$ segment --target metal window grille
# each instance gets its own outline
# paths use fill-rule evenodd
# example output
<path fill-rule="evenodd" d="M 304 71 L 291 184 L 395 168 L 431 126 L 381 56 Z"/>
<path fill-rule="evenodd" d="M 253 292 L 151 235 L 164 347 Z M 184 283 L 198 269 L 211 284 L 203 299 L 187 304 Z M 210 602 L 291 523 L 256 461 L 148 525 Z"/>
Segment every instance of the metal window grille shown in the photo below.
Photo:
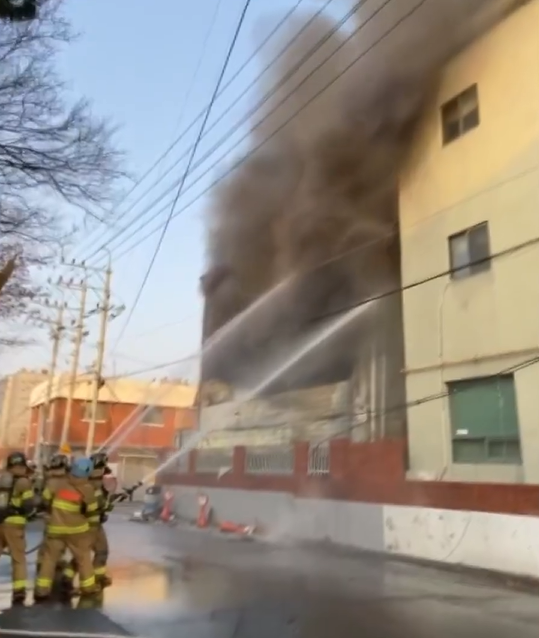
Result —
<path fill-rule="evenodd" d="M 231 468 L 233 463 L 233 448 L 227 448 L 223 449 L 199 449 L 196 453 L 196 458 L 195 471 L 198 473 L 214 473 L 216 474 L 224 468 Z"/>
<path fill-rule="evenodd" d="M 308 467 L 308 475 L 325 475 L 330 473 L 330 455 L 329 444 L 325 443 L 318 445 L 315 443 L 311 443 L 309 450 Z"/>
<path fill-rule="evenodd" d="M 294 470 L 294 449 L 291 447 L 250 447 L 246 449 L 245 470 L 247 474 L 292 474 Z"/>

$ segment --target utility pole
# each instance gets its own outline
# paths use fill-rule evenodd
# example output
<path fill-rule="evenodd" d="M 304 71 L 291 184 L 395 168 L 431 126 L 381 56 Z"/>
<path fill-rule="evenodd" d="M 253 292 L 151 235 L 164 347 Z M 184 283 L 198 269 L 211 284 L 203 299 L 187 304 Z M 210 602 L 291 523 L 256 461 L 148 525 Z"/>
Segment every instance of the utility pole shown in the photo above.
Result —
<path fill-rule="evenodd" d="M 81 284 L 80 290 L 81 292 L 79 313 L 73 341 L 74 344 L 72 358 L 72 366 L 70 374 L 68 394 L 61 436 L 60 446 L 65 445 L 68 441 L 68 437 L 71 418 L 73 401 L 77 380 L 80 356 L 80 352 L 83 338 L 85 335 L 84 325 L 88 285 L 86 277 Z"/>
<path fill-rule="evenodd" d="M 39 471 L 42 472 L 44 461 L 44 450 L 45 434 L 49 434 L 49 414 L 53 388 L 61 340 L 63 335 L 64 327 L 63 323 L 64 319 L 65 302 L 58 303 L 57 316 L 51 333 L 52 339 L 52 351 L 51 362 L 49 367 L 45 399 L 41 410 L 34 454 L 34 460 Z"/>
<path fill-rule="evenodd" d="M 91 408 L 91 413 L 86 446 L 86 455 L 89 456 L 92 452 L 94 444 L 95 433 L 97 417 L 97 411 L 99 392 L 102 382 L 103 363 L 106 343 L 106 335 L 109 318 L 111 290 L 111 282 L 112 274 L 110 261 L 106 272 L 103 293 L 103 302 L 98 306 L 101 315 L 99 339 L 98 344 L 96 364 L 95 363 L 93 390 Z"/>

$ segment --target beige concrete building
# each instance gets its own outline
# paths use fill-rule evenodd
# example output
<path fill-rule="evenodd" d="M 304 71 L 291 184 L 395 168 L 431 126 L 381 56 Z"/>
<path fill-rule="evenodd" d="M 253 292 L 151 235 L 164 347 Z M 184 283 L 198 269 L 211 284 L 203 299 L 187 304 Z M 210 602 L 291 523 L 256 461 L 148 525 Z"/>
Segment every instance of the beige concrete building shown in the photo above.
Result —
<path fill-rule="evenodd" d="M 42 383 L 47 377 L 47 371 L 34 371 L 22 369 L 18 372 L 3 378 L 1 382 L 2 389 L 0 399 L 0 448 L 24 447 L 30 422 L 30 397 L 35 387 Z"/>
<path fill-rule="evenodd" d="M 450 61 L 444 71 L 439 91 L 420 128 L 409 162 L 402 174 L 400 186 L 400 212 L 403 286 L 433 277 L 431 281 L 403 292 L 407 400 L 420 403 L 408 409 L 410 475 L 443 479 L 538 483 L 539 479 L 539 366 L 533 359 L 539 356 L 539 55 L 539 0 L 530 0 Z M 461 267 L 451 274 L 438 274 Z"/>

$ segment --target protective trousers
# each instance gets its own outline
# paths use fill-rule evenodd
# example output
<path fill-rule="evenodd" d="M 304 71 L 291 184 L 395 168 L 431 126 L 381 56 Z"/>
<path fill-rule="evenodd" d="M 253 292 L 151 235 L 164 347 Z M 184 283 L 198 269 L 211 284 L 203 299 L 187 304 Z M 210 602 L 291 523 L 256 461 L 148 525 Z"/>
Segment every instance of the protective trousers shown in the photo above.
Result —
<path fill-rule="evenodd" d="M 106 569 L 109 553 L 109 547 L 106 532 L 103 525 L 90 527 L 91 543 L 91 548 L 94 552 L 93 561 L 94 572 L 97 581 L 101 582 L 107 580 Z M 66 579 L 72 580 L 79 571 L 75 556 L 68 567 L 64 570 L 63 574 Z"/>
<path fill-rule="evenodd" d="M 0 554 L 7 548 L 10 550 L 12 569 L 12 588 L 14 597 L 21 596 L 25 593 L 26 589 L 27 570 L 25 529 L 23 525 L 16 525 L 4 523 L 0 525 Z"/>
<path fill-rule="evenodd" d="M 81 593 L 86 594 L 94 593 L 96 588 L 95 578 L 93 569 L 91 549 L 92 545 L 92 534 L 87 532 L 55 536 L 49 535 L 44 539 L 44 548 L 41 566 L 36 583 L 36 596 L 45 597 L 50 595 L 57 565 L 66 549 L 70 551 L 79 568 Z"/>
<path fill-rule="evenodd" d="M 43 542 L 40 546 L 38 550 L 36 561 L 36 579 L 40 572 L 43 558 L 45 550 L 45 543 Z M 58 578 L 58 582 L 60 582 L 64 568 L 69 564 L 69 562 L 64 554 L 60 560 L 56 567 L 56 575 Z M 37 586 L 34 587 L 37 588 Z"/>
<path fill-rule="evenodd" d="M 106 575 L 106 569 L 109 553 L 109 548 L 108 541 L 105 529 L 103 525 L 99 525 L 95 530 L 94 543 L 93 547 L 94 553 L 93 565 L 95 574 L 98 579 L 103 579 Z"/>

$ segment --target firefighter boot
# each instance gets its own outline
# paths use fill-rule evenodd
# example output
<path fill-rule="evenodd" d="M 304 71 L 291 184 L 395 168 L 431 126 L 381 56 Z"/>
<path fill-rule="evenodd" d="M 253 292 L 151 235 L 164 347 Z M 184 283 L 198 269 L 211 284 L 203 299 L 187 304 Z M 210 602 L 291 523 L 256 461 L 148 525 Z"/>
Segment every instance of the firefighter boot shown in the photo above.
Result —
<path fill-rule="evenodd" d="M 59 594 L 62 600 L 70 599 L 79 595 L 79 591 L 74 585 L 73 580 L 69 578 L 64 575 L 61 579 L 59 585 Z"/>
<path fill-rule="evenodd" d="M 102 589 L 104 589 L 112 585 L 112 580 L 107 574 L 104 574 L 96 576 L 96 584 Z"/>
<path fill-rule="evenodd" d="M 13 591 L 12 596 L 12 604 L 13 606 L 17 606 L 24 605 L 26 600 L 26 590 L 22 589 L 18 590 Z"/>
<path fill-rule="evenodd" d="M 35 591 L 34 594 L 33 601 L 34 599 L 34 604 L 41 604 L 49 602 L 51 600 L 51 596 L 50 593 L 43 593 Z"/>

